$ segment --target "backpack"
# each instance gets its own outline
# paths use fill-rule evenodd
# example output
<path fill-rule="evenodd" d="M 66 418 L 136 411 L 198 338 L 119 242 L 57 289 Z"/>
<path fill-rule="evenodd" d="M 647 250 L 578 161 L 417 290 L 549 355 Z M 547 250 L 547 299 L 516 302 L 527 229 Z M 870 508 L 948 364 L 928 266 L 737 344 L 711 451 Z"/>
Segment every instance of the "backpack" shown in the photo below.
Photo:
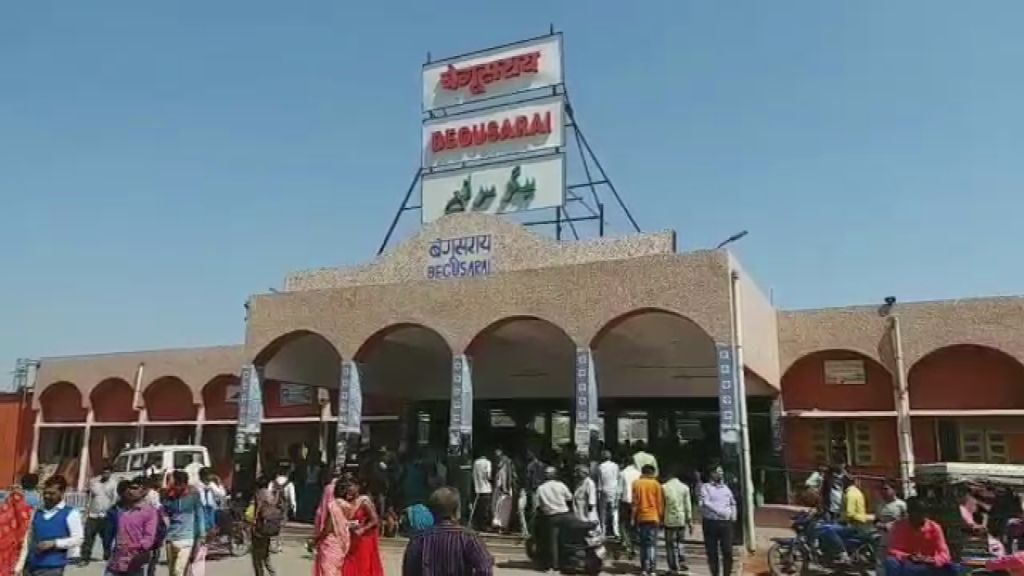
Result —
<path fill-rule="evenodd" d="M 259 505 L 257 509 L 257 515 L 255 523 L 255 530 L 258 535 L 265 537 L 274 537 L 280 534 L 283 525 L 285 521 L 284 500 L 281 490 L 275 485 L 270 491 L 270 497 Z"/>

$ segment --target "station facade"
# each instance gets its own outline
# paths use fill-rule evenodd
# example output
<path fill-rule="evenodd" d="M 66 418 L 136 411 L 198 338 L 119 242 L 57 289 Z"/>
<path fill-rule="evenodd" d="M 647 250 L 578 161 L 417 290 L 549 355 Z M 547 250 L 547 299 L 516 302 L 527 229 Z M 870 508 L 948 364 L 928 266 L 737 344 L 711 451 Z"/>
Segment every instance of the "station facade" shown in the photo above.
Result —
<path fill-rule="evenodd" d="M 694 466 L 719 456 L 723 437 L 722 350 L 734 351 L 744 378 L 755 486 L 762 470 L 804 470 L 842 458 L 860 473 L 898 477 L 898 372 L 892 323 L 875 305 L 803 311 L 776 310 L 732 255 L 725 250 L 677 252 L 672 231 L 568 243 L 551 241 L 501 217 L 473 213 L 449 215 L 425 225 L 415 236 L 363 266 L 305 271 L 288 276 L 279 292 L 251 296 L 248 304 L 244 345 L 41 359 L 33 389 L 5 398 L 1 436 L 8 436 L 5 481 L 26 470 L 59 471 L 80 483 L 128 444 L 201 443 L 209 447 L 219 474 L 231 476 L 233 455 L 243 439 L 255 441 L 261 461 L 332 461 L 342 429 L 365 446 L 445 451 L 463 433 L 475 449 L 551 447 L 592 440 L 614 446 L 638 440 Z M 1024 297 L 897 304 L 892 313 L 898 315 L 914 457 L 917 462 L 952 460 L 1024 463 Z"/>

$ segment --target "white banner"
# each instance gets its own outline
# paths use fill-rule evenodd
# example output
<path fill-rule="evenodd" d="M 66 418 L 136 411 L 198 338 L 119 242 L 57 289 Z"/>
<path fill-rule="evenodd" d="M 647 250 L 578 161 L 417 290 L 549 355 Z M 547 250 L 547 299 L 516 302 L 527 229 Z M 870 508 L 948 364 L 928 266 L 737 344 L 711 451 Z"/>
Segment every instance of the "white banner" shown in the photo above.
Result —
<path fill-rule="evenodd" d="M 422 218 L 424 223 L 431 222 L 449 213 L 472 212 L 499 214 L 562 206 L 564 202 L 564 154 L 560 154 L 424 175 L 421 180 Z"/>
<path fill-rule="evenodd" d="M 563 82 L 561 35 L 557 34 L 430 63 L 423 67 L 423 107 L 425 111 L 559 84 Z"/>
<path fill-rule="evenodd" d="M 427 167 L 559 147 L 564 145 L 563 97 L 559 96 L 426 122 L 423 126 L 423 165 Z"/>

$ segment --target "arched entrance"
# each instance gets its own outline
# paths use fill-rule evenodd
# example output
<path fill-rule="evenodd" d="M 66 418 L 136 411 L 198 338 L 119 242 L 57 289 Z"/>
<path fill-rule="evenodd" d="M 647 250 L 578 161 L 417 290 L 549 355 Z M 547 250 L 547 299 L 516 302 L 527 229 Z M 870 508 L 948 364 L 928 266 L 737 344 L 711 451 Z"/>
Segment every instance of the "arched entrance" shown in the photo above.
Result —
<path fill-rule="evenodd" d="M 51 383 L 41 393 L 39 399 L 41 421 L 37 456 L 40 475 L 61 474 L 73 485 L 77 483 L 87 411 L 83 406 L 81 392 L 75 384 L 65 381 Z"/>
<path fill-rule="evenodd" d="M 918 455 L 920 461 L 962 461 L 1000 463 L 1024 463 L 1024 396 L 1024 364 L 1001 350 L 976 344 L 958 344 L 935 350 L 925 355 L 910 368 L 908 375 L 910 406 L 914 424 L 915 447 L 921 449 Z"/>
<path fill-rule="evenodd" d="M 276 339 L 256 356 L 254 363 L 261 378 L 263 409 L 263 419 L 259 450 L 263 469 L 274 470 L 280 465 L 287 465 L 296 471 L 297 481 L 305 482 L 304 472 L 310 465 L 314 468 L 330 456 L 328 446 L 333 446 L 335 430 L 330 404 L 336 405 L 342 359 L 334 345 L 327 338 L 317 333 L 303 330 L 288 333 Z"/>
<path fill-rule="evenodd" d="M 396 324 L 380 330 L 364 342 L 357 352 L 354 359 L 359 370 L 363 398 L 362 411 L 363 418 L 361 440 L 364 445 L 403 451 L 414 446 L 421 450 L 438 450 L 442 455 L 446 444 L 452 363 L 452 352 L 445 338 L 431 328 L 417 324 Z"/>
<path fill-rule="evenodd" d="M 195 444 L 197 408 L 192 392 L 188 385 L 178 377 L 167 375 L 154 380 L 143 390 L 143 399 L 147 414 L 143 432 L 143 445 L 162 444 Z"/>
<path fill-rule="evenodd" d="M 137 433 L 138 411 L 133 407 L 134 393 L 132 386 L 125 380 L 115 377 L 105 379 L 93 388 L 90 394 L 90 401 L 94 419 L 90 436 L 89 456 L 90 474 L 94 474 L 106 464 L 110 464 L 120 451 L 134 442 Z"/>
<path fill-rule="evenodd" d="M 233 471 L 231 455 L 233 450 L 234 431 L 238 416 L 239 376 L 232 374 L 222 374 L 215 377 L 205 384 L 202 390 L 202 399 L 204 410 L 204 419 L 201 442 L 210 452 L 214 471 L 226 483 L 230 481 Z"/>
<path fill-rule="evenodd" d="M 604 415 L 606 443 L 626 452 L 628 444 L 642 441 L 666 461 L 704 462 L 719 455 L 718 380 L 715 343 L 703 328 L 684 316 L 663 309 L 639 309 L 611 319 L 591 341 L 599 394 L 599 406 Z"/>
<path fill-rule="evenodd" d="M 474 402 L 473 443 L 477 451 L 490 450 L 499 446 L 514 454 L 531 447 L 541 450 L 557 450 L 571 444 L 573 439 L 573 405 L 576 344 L 560 327 L 544 319 L 533 317 L 512 317 L 497 321 L 480 332 L 467 347 L 467 354 L 471 363 Z"/>
<path fill-rule="evenodd" d="M 785 421 L 785 466 L 796 475 L 791 478 L 793 483 L 800 483 L 820 465 L 848 464 L 854 472 L 877 476 L 898 477 L 900 458 L 898 448 L 893 378 L 888 369 L 877 360 L 859 351 L 842 349 L 831 349 L 812 352 L 796 360 L 784 373 L 781 380 L 786 409 L 792 416 Z"/>

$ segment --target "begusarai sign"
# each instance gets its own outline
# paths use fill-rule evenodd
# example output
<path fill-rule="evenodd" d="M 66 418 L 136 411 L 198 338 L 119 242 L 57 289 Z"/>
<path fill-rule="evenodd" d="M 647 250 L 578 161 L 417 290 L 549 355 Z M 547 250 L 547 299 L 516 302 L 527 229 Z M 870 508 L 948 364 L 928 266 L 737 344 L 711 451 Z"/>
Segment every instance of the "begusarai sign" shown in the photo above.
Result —
<path fill-rule="evenodd" d="M 423 127 L 424 166 L 433 167 L 447 164 L 500 156 L 513 153 L 532 152 L 548 148 L 557 148 L 564 145 L 564 107 L 561 97 L 554 97 L 517 105 L 479 111 L 442 119 L 427 121 Z"/>
<path fill-rule="evenodd" d="M 565 200 L 565 107 L 560 34 L 546 36 L 430 63 L 423 70 L 423 106 L 426 113 L 422 135 L 421 216 L 425 224 L 448 214 L 466 212 L 497 214 L 561 207 Z M 495 104 L 482 100 L 499 97 Z"/>
<path fill-rule="evenodd" d="M 429 63 L 423 67 L 423 110 L 428 111 L 499 96 L 561 84 L 563 80 L 561 52 L 561 34 L 548 36 Z"/>

